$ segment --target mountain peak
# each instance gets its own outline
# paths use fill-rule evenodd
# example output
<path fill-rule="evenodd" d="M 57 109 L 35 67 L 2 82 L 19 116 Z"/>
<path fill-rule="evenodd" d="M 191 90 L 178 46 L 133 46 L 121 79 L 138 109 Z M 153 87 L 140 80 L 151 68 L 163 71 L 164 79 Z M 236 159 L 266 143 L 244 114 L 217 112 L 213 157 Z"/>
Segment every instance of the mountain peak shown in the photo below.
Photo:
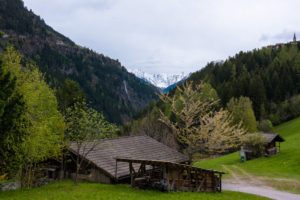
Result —
<path fill-rule="evenodd" d="M 183 72 L 182 72 L 179 74 L 172 74 L 160 73 L 156 73 L 154 74 L 145 72 L 140 69 L 132 69 L 134 70 L 128 69 L 128 71 L 134 74 L 141 79 L 152 84 L 153 85 L 159 88 L 164 89 L 171 85 L 172 85 L 186 78 L 187 76 L 188 75 Z"/>

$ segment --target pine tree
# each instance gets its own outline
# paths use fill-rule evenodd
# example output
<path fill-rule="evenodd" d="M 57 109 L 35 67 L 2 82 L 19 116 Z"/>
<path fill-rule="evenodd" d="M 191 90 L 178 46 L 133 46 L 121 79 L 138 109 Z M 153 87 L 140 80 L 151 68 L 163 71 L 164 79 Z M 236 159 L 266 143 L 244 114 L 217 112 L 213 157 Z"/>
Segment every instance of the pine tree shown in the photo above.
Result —
<path fill-rule="evenodd" d="M 254 132 L 257 130 L 256 127 L 256 120 L 252 106 L 252 104 L 251 100 L 247 97 L 242 97 L 238 98 L 230 98 L 232 99 L 228 102 L 227 107 L 228 111 L 232 114 L 234 123 L 237 124 L 242 123 L 243 128 L 249 132 Z"/>
<path fill-rule="evenodd" d="M 3 65 L 3 59 L 0 65 L 0 129 L 0 174 L 7 174 L 9 178 L 17 171 L 20 164 L 20 145 L 26 133 L 25 126 L 26 128 L 26 121 L 24 116 L 25 108 L 24 100 L 22 95 L 18 92 L 16 82 L 16 77 L 12 76 L 10 72 L 5 72 Z"/>

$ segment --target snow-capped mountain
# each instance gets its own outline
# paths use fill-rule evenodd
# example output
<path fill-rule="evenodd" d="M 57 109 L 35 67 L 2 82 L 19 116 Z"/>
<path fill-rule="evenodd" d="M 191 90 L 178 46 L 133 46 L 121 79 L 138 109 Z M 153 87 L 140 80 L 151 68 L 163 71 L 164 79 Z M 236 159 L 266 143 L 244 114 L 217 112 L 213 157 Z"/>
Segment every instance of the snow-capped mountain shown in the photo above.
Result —
<path fill-rule="evenodd" d="M 128 71 L 134 74 L 138 77 L 162 89 L 166 88 L 171 85 L 178 82 L 187 77 L 187 75 L 183 72 L 179 74 L 175 75 L 165 74 L 164 73 L 160 74 L 152 74 L 144 72 L 143 71 L 139 69 L 131 70 L 129 69 Z"/>

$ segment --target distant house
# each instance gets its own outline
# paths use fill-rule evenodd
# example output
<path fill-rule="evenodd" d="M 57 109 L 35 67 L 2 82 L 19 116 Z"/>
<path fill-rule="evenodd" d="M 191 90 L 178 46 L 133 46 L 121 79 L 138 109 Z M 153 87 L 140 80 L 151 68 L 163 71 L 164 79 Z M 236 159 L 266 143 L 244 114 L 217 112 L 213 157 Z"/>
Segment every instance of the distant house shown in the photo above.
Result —
<path fill-rule="evenodd" d="M 83 156 L 86 168 L 80 172 L 79 178 L 95 182 L 104 183 L 114 183 L 119 182 L 126 183 L 130 183 L 135 187 L 148 187 L 171 191 L 175 190 L 194 191 L 211 191 L 216 192 L 221 191 L 221 177 L 223 173 L 218 171 L 202 169 L 189 165 L 190 161 L 187 156 L 147 136 L 131 136 L 127 137 L 121 137 L 113 139 L 106 139 L 100 140 L 97 146 L 91 150 L 89 154 L 86 156 L 76 154 L 76 143 L 72 143 L 69 150 L 73 156 Z M 75 163 L 69 163 L 67 170 L 72 177 L 75 171 Z M 87 142 L 86 148 L 87 152 L 91 148 Z"/>
<path fill-rule="evenodd" d="M 264 156 L 270 156 L 279 153 L 280 149 L 280 143 L 285 141 L 281 136 L 275 133 L 262 133 L 262 134 L 264 141 Z M 243 148 L 242 146 L 240 153 L 241 160 L 250 160 L 257 157 L 253 154 L 253 150 L 251 149 Z"/>

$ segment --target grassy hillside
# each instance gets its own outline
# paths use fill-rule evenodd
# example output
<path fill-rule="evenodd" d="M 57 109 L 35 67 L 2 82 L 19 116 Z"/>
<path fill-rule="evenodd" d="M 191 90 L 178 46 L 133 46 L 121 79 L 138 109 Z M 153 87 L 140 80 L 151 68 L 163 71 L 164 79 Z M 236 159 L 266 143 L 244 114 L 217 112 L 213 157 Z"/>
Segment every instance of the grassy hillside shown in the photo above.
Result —
<path fill-rule="evenodd" d="M 195 163 L 195 165 L 205 168 L 209 168 L 213 169 L 224 170 L 224 166 L 228 168 L 229 167 L 234 166 L 246 171 L 247 172 L 260 177 L 266 177 L 274 179 L 281 179 L 281 183 L 283 179 L 293 180 L 297 182 L 297 187 L 296 191 L 300 193 L 300 117 L 291 121 L 284 123 L 280 125 L 275 128 L 275 132 L 281 134 L 286 141 L 281 144 L 281 152 L 277 155 L 270 157 L 264 157 L 257 159 L 241 163 L 239 157 L 239 153 L 234 153 L 214 159 L 206 160 L 202 160 Z"/>
<path fill-rule="evenodd" d="M 3 200 L 15 199 L 22 200 L 29 200 L 33 199 L 37 200 L 41 199 L 54 200 L 60 200 L 77 199 L 84 200 L 88 199 L 97 200 L 113 200 L 117 199 L 128 200 L 126 199 L 135 200 L 141 200 L 139 199 L 148 200 L 157 200 L 164 199 L 162 200 L 174 199 L 181 200 L 190 199 L 188 200 L 199 199 L 213 200 L 224 199 L 229 199 L 233 200 L 238 199 L 251 200 L 266 199 L 259 197 L 255 196 L 241 193 L 233 192 L 225 192 L 213 194 L 214 193 L 201 193 L 179 192 L 166 193 L 155 191 L 145 190 L 141 190 L 133 189 L 126 185 L 110 185 L 87 183 L 83 183 L 76 187 L 72 182 L 66 181 L 68 182 L 59 182 L 55 183 L 39 188 L 29 190 L 19 191 L 0 192 L 0 199 Z"/>

